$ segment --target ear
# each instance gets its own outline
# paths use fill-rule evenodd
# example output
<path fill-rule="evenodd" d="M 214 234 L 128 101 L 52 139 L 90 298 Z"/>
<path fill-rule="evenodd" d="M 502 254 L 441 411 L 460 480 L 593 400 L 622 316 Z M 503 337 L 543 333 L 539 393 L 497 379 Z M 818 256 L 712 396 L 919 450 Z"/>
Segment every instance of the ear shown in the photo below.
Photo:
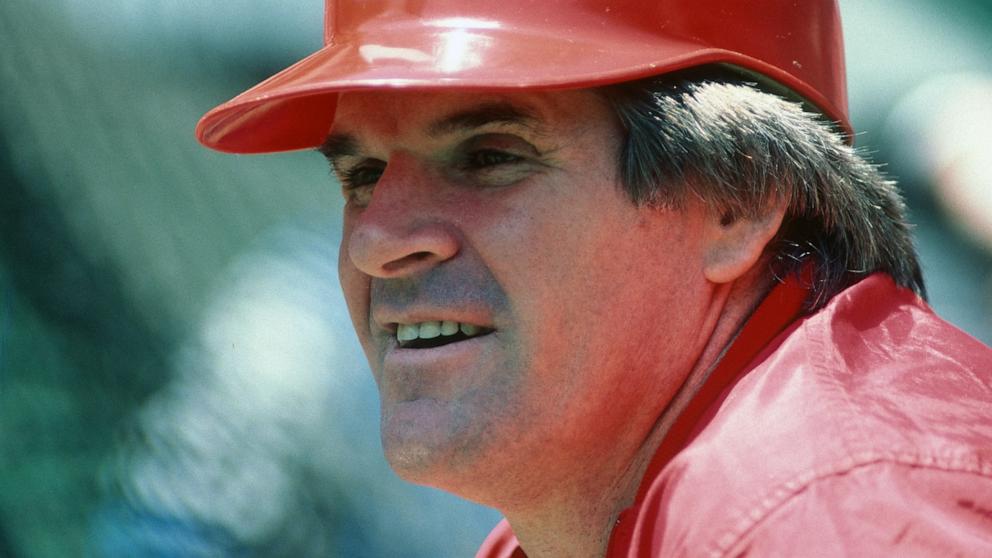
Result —
<path fill-rule="evenodd" d="M 707 243 L 705 247 L 704 276 L 713 283 L 728 283 L 739 278 L 751 270 L 761 257 L 765 248 L 779 230 L 786 211 L 787 203 L 785 199 L 776 198 L 766 203 L 757 214 L 750 216 L 741 216 L 733 217 L 713 211 L 708 215 L 707 226 Z"/>

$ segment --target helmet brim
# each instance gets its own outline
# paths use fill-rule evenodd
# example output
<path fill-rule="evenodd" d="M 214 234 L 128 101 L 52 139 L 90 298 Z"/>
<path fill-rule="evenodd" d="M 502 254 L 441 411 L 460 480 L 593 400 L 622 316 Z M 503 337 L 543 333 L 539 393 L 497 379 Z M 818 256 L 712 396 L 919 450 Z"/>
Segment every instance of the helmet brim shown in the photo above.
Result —
<path fill-rule="evenodd" d="M 336 41 L 207 113 L 196 126 L 198 140 L 211 149 L 234 153 L 263 153 L 313 148 L 322 144 L 332 125 L 338 92 L 387 88 L 485 90 L 497 91 L 588 88 L 660 74 L 709 63 L 729 63 L 769 77 L 803 97 L 850 132 L 843 112 L 832 106 L 814 88 L 775 67 L 739 53 L 673 37 L 625 31 L 623 41 L 605 34 L 564 32 L 550 36 L 546 29 L 532 32 L 519 28 L 432 28 L 419 25 L 395 25 L 376 28 L 375 32 L 353 34 Z"/>

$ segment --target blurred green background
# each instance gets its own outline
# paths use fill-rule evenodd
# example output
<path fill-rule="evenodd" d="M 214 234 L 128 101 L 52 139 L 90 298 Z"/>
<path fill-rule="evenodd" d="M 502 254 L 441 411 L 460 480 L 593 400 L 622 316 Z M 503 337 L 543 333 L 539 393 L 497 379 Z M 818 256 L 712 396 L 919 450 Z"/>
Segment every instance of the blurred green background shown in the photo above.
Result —
<path fill-rule="evenodd" d="M 470 556 L 498 515 L 439 493 L 408 486 L 391 475 L 379 455 L 375 395 L 344 314 L 333 272 L 341 201 L 323 160 L 311 152 L 251 157 L 216 154 L 197 145 L 191 130 L 202 113 L 319 47 L 323 12 L 320 1 L 5 0 L 0 9 L 0 557 L 35 558 L 82 556 Z M 900 181 L 911 205 L 933 305 L 942 315 L 987 343 L 992 342 L 992 243 L 989 145 L 992 117 L 992 4 L 975 0 L 847 0 L 841 2 L 847 32 L 849 88 L 858 144 Z"/>

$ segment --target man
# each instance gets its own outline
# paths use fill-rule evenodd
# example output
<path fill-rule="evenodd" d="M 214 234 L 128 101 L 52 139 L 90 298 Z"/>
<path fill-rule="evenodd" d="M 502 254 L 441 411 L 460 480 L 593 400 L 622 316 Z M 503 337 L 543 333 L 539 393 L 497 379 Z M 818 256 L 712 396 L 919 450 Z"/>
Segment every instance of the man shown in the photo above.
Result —
<path fill-rule="evenodd" d="M 412 482 L 432 485 L 501 510 L 507 518 L 482 546 L 479 556 L 834 555 L 978 555 L 992 553 L 992 356 L 989 349 L 936 318 L 922 300 L 923 286 L 899 198 L 890 184 L 850 149 L 838 11 L 834 1 L 744 3 L 711 1 L 622 2 L 505 0 L 494 7 L 451 1 L 337 3 L 327 0 L 325 49 L 206 115 L 198 130 L 201 142 L 224 151 L 255 152 L 318 147 L 331 161 L 347 199 L 339 271 L 352 319 L 380 389 L 383 447 L 394 470 Z"/>

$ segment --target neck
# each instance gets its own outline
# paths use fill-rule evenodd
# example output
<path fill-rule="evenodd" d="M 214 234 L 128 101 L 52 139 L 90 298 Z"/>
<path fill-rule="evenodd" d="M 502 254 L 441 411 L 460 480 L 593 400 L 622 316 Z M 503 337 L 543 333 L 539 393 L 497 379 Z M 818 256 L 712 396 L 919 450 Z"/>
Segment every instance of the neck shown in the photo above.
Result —
<path fill-rule="evenodd" d="M 704 340 L 698 348 L 698 357 L 679 389 L 659 414 L 655 414 L 645 437 L 626 441 L 621 440 L 607 451 L 604 462 L 600 462 L 594 457 L 583 463 L 581 474 L 563 472 L 552 493 L 543 492 L 519 508 L 501 509 L 530 558 L 568 557 L 573 558 L 605 556 L 613 528 L 621 511 L 633 504 L 640 484 L 650 462 L 678 417 L 697 393 L 767 291 L 766 281 L 752 274 L 731 284 L 715 287 L 710 312 L 699 337 Z"/>

